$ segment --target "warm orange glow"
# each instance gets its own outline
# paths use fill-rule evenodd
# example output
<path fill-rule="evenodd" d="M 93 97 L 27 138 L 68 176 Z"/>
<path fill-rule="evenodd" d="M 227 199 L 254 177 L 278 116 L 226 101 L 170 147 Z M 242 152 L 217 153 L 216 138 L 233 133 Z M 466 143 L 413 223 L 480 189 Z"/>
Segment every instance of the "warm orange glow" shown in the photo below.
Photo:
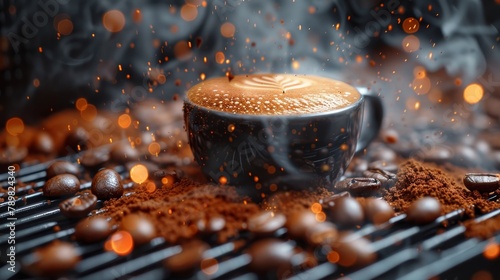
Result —
<path fill-rule="evenodd" d="M 24 131 L 24 123 L 21 118 L 15 117 L 14 117 L 6 121 L 6 129 L 9 134 L 13 136 L 16 136 Z"/>
<path fill-rule="evenodd" d="M 142 14 L 140 10 L 138 9 L 137 9 L 132 12 L 132 18 L 135 23 L 138 23 L 142 21 Z"/>
<path fill-rule="evenodd" d="M 267 168 L 267 172 L 270 174 L 274 174 L 276 171 L 276 167 L 271 165 L 272 166 L 270 166 Z"/>
<path fill-rule="evenodd" d="M 146 181 L 148 177 L 148 170 L 145 165 L 139 164 L 134 166 L 133 166 L 130 171 L 130 177 L 132 180 L 133 181 L 140 184 Z"/>
<path fill-rule="evenodd" d="M 402 46 L 405 52 L 412 52 L 417 51 L 420 47 L 420 43 L 418 37 L 417 37 L 413 35 L 409 35 L 405 37 L 402 42 Z"/>
<path fill-rule="evenodd" d="M 226 177 L 225 176 L 221 176 L 219 179 L 219 183 L 222 185 L 223 185 L 227 184 L 227 180 L 228 181 Z"/>
<path fill-rule="evenodd" d="M 110 242 L 111 248 L 116 254 L 121 255 L 125 255 L 129 254 L 132 250 L 134 245 L 133 243 L 133 239 L 130 233 L 126 231 L 119 231 L 115 233 L 110 237 Z"/>
<path fill-rule="evenodd" d="M 201 271 L 206 274 L 209 275 L 211 275 L 217 272 L 219 267 L 218 265 L 218 261 L 217 260 L 212 258 L 202 260 L 200 265 Z"/>
<path fill-rule="evenodd" d="M 467 86 L 464 90 L 464 99 L 467 103 L 471 104 L 475 104 L 479 102 L 483 97 L 484 93 L 484 91 L 481 85 L 477 84 L 474 83 Z"/>
<path fill-rule="evenodd" d="M 146 185 L 146 190 L 148 193 L 152 193 L 156 191 L 156 184 L 153 182 L 148 182 Z"/>
<path fill-rule="evenodd" d="M 292 67 L 294 70 L 298 70 L 300 67 L 300 63 L 297 61 L 293 61 L 292 63 Z"/>
<path fill-rule="evenodd" d="M 324 222 L 326 219 L 326 214 L 324 212 L 320 212 L 316 214 L 315 217 L 316 221 L 320 222 Z"/>
<path fill-rule="evenodd" d="M 413 73 L 414 77 L 420 79 L 426 77 L 426 71 L 424 67 L 420 66 L 416 66 L 413 70 Z"/>
<path fill-rule="evenodd" d="M 423 78 L 415 78 L 412 83 L 412 89 L 418 94 L 424 94 L 428 93 L 431 87 L 431 83 L 429 78 L 425 77 Z"/>
<path fill-rule="evenodd" d="M 75 106 L 77 110 L 81 111 L 85 110 L 88 104 L 86 99 L 84 98 L 78 98 L 75 103 Z"/>
<path fill-rule="evenodd" d="M 340 256 L 336 251 L 332 251 L 328 253 L 327 258 L 330 263 L 336 263 L 340 260 Z"/>
<path fill-rule="evenodd" d="M 57 31 L 62 35 L 70 35 L 72 32 L 74 27 L 72 21 L 69 19 L 61 19 L 57 24 Z"/>
<path fill-rule="evenodd" d="M 186 4 L 182 6 L 180 13 L 182 19 L 186 21 L 191 21 L 195 20 L 198 15 L 198 10 L 196 6 L 190 4 Z"/>
<path fill-rule="evenodd" d="M 223 64 L 225 60 L 225 56 L 224 53 L 219 51 L 220 52 L 216 52 L 215 57 L 216 62 L 219 64 Z"/>
<path fill-rule="evenodd" d="M 148 152 L 152 155 L 156 155 L 156 156 L 160 153 L 161 149 L 160 144 L 156 142 L 153 142 L 148 145 Z"/>
<path fill-rule="evenodd" d="M 40 86 L 40 82 L 39 79 L 34 79 L 33 82 L 33 86 L 37 88 L 38 87 Z"/>
<path fill-rule="evenodd" d="M 482 270 L 475 272 L 471 277 L 470 279 L 473 280 L 494 280 L 493 276 L 492 276 L 491 272 L 483 270 Z"/>
<path fill-rule="evenodd" d="M 278 190 L 278 185 L 276 184 L 272 184 L 269 186 L 269 190 L 272 192 L 274 192 Z"/>
<path fill-rule="evenodd" d="M 419 24 L 418 20 L 412 17 L 409 17 L 404 20 L 402 25 L 403 29 L 406 33 L 411 34 L 417 32 L 419 28 Z"/>
<path fill-rule="evenodd" d="M 191 53 L 191 51 L 189 43 L 186 41 L 182 40 L 178 42 L 177 42 L 174 47 L 174 53 L 177 58 L 184 58 L 188 57 Z"/>
<path fill-rule="evenodd" d="M 311 208 L 311 211 L 316 214 L 321 212 L 322 211 L 322 207 L 320 203 L 313 203 L 310 208 Z"/>
<path fill-rule="evenodd" d="M 500 255 L 500 244 L 494 243 L 495 242 L 488 244 L 485 248 L 483 252 L 484 257 L 487 259 L 492 260 L 498 258 Z"/>
<path fill-rule="evenodd" d="M 125 19 L 124 15 L 121 11 L 117 10 L 110 10 L 105 13 L 102 21 L 104 26 L 108 31 L 113 32 L 118 32 L 120 31 L 124 28 L 125 24 Z"/>
<path fill-rule="evenodd" d="M 118 125 L 122 128 L 128 128 L 131 124 L 132 121 L 130 115 L 126 114 L 123 114 L 118 117 Z"/>
<path fill-rule="evenodd" d="M 234 132 L 236 127 L 234 124 L 229 124 L 227 129 L 229 133 L 230 132 Z"/>
<path fill-rule="evenodd" d="M 418 101 L 416 102 L 415 103 L 414 108 L 415 110 L 419 110 L 420 106 L 420 102 Z"/>
<path fill-rule="evenodd" d="M 84 110 L 80 111 L 80 114 L 83 119 L 87 121 L 93 121 L 97 115 L 97 108 L 93 105 L 88 103 Z"/>
<path fill-rule="evenodd" d="M 205 73 L 201 73 L 200 76 L 200 78 L 202 81 L 206 79 L 206 74 Z"/>
<path fill-rule="evenodd" d="M 227 38 L 229 38 L 233 37 L 236 31 L 236 30 L 235 26 L 231 23 L 230 22 L 226 22 L 222 24 L 220 28 L 221 35 Z"/>

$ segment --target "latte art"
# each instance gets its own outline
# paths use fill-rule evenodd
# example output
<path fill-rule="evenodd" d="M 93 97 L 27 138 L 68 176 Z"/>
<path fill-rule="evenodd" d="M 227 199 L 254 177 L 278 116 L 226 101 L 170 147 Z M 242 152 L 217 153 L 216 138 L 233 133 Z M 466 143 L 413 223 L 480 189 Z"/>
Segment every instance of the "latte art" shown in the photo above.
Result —
<path fill-rule="evenodd" d="M 230 80 L 225 77 L 210 79 L 194 86 L 187 92 L 187 99 L 196 105 L 210 109 L 235 114 L 260 115 L 282 115 L 305 114 L 333 111 L 347 107 L 360 99 L 360 94 L 355 88 L 343 82 L 321 77 L 289 74 L 255 74 L 251 75 L 239 75 Z"/>

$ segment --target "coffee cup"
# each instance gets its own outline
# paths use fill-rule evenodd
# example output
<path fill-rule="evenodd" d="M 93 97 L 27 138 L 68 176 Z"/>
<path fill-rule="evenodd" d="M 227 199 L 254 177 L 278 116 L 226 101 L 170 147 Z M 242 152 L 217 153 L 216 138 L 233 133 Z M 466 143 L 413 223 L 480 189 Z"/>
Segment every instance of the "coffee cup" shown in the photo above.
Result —
<path fill-rule="evenodd" d="M 287 189 L 314 189 L 318 187 L 330 187 L 342 176 L 354 154 L 365 148 L 371 140 L 377 136 L 382 122 L 383 114 L 382 102 L 378 97 L 367 94 L 366 89 L 359 89 L 342 82 L 323 77 L 287 74 L 253 74 L 230 77 L 214 78 L 201 82 L 188 90 L 184 104 L 184 117 L 190 145 L 195 159 L 201 167 L 204 174 L 213 182 L 232 185 L 245 194 L 252 195 L 272 192 Z"/>

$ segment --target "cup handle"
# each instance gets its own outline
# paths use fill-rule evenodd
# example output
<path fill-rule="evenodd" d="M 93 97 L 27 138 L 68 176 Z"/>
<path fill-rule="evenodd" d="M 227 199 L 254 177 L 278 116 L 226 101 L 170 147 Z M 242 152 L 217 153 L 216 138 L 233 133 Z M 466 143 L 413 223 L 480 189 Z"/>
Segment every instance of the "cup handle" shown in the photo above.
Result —
<path fill-rule="evenodd" d="M 372 140 L 376 138 L 381 128 L 384 114 L 384 110 L 383 105 L 381 98 L 377 96 L 371 95 L 367 88 L 358 88 L 359 91 L 363 96 L 365 100 L 364 109 L 364 113 L 362 125 L 359 139 L 356 148 L 356 153 L 364 150 Z"/>

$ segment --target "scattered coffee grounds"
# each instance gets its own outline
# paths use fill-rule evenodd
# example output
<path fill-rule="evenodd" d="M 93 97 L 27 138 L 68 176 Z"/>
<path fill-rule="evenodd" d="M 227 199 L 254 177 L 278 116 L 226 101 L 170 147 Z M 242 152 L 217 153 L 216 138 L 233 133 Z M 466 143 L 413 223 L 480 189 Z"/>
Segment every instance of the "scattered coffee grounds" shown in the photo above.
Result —
<path fill-rule="evenodd" d="M 161 236 L 171 243 L 175 243 L 195 237 L 201 231 L 196 224 L 199 220 L 217 216 L 225 217 L 225 227 L 217 233 L 217 242 L 225 242 L 229 239 L 237 236 L 239 231 L 247 227 L 246 222 L 249 217 L 259 211 L 259 207 L 253 203 L 247 203 L 245 199 L 239 196 L 233 187 L 203 184 L 187 179 L 182 179 L 170 186 L 165 186 L 152 191 L 142 184 L 132 190 L 136 194 L 106 201 L 101 211 L 105 211 L 100 215 L 109 216 L 119 224 L 124 217 L 132 213 L 140 214 L 154 222 L 157 236 Z"/>
<path fill-rule="evenodd" d="M 459 209 L 463 209 L 466 216 L 471 217 L 475 217 L 477 211 L 481 213 L 491 212 L 492 210 L 500 208 L 500 202 L 489 201 L 478 192 L 472 192 L 466 189 L 464 185 L 459 183 L 455 176 L 443 170 L 438 168 L 434 165 L 413 160 L 408 160 L 400 165 L 398 174 L 398 179 L 394 187 L 390 188 L 384 198 L 388 201 L 391 206 L 397 211 L 405 212 L 410 206 L 412 202 L 425 196 L 430 196 L 438 199 L 442 206 L 441 215 Z"/>
<path fill-rule="evenodd" d="M 282 192 L 278 192 L 272 195 L 265 199 L 261 203 L 261 207 L 266 210 L 281 212 L 287 215 L 293 212 L 299 211 L 310 208 L 312 204 L 317 202 L 325 198 L 332 196 L 331 192 L 324 188 L 320 188 L 315 191 L 305 191 L 307 190 L 300 191 L 294 190 Z"/>
<path fill-rule="evenodd" d="M 466 228 L 465 235 L 470 238 L 477 237 L 475 238 L 487 239 L 491 237 L 498 232 L 500 232 L 500 215 L 497 215 L 496 217 L 477 223 L 475 221 L 471 220 L 466 221 L 463 223 Z"/>

